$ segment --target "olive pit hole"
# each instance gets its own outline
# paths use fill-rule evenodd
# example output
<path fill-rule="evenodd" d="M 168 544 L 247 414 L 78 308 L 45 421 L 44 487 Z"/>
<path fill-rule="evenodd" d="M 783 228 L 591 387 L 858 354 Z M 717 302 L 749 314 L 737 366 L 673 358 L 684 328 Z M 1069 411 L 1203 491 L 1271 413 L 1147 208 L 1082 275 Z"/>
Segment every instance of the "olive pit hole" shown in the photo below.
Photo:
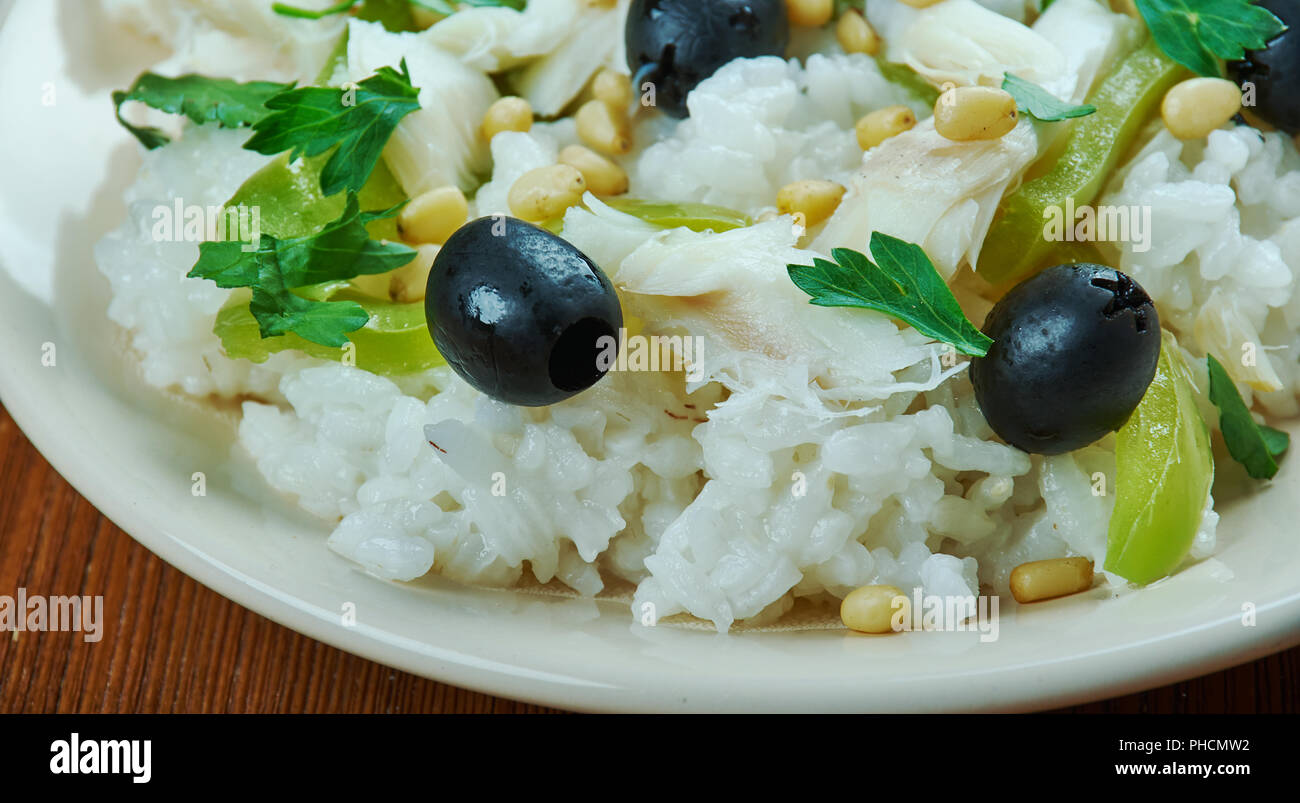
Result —
<path fill-rule="evenodd" d="M 551 350 L 548 361 L 548 374 L 553 385 L 558 389 L 569 392 L 578 392 L 591 386 L 604 375 L 598 364 L 598 358 L 601 354 L 600 339 L 604 337 L 614 337 L 617 343 L 616 333 L 609 322 L 589 317 L 580 320 L 567 328 L 556 341 Z"/>
<path fill-rule="evenodd" d="M 1125 274 L 1117 272 L 1115 278 L 1096 276 L 1089 282 L 1092 286 L 1110 291 L 1113 295 L 1102 312 L 1107 318 L 1112 318 L 1127 309 L 1134 313 L 1136 328 L 1139 333 L 1144 333 L 1147 328 L 1147 307 L 1152 303 L 1150 298 L 1140 286 Z"/>

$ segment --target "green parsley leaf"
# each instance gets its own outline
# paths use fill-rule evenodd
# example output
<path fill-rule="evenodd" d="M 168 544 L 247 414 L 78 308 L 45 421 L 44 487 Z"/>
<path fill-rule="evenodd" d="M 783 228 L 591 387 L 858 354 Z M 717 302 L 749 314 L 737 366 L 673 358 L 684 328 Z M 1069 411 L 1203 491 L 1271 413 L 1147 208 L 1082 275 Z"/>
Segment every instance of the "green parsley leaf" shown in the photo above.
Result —
<path fill-rule="evenodd" d="M 984 356 L 994 341 L 976 329 L 965 316 L 950 290 L 923 250 L 918 246 L 875 231 L 871 237 L 870 248 L 875 264 L 865 256 L 851 249 L 839 248 L 832 250 L 835 263 L 815 258 L 813 266 L 789 265 L 788 272 L 793 282 L 812 298 L 811 304 L 830 307 L 853 307 L 877 310 L 902 320 L 924 334 L 951 345 L 959 352 L 973 356 Z"/>
<path fill-rule="evenodd" d="M 1018 110 L 1022 113 L 1027 113 L 1042 122 L 1052 122 L 1091 115 L 1097 111 L 1096 107 L 1089 105 L 1074 105 L 1059 99 L 1043 88 L 1027 80 L 1018 77 L 1010 73 L 1006 73 L 1001 87 L 1015 98 Z"/>
<path fill-rule="evenodd" d="M 1281 456 L 1289 449 L 1290 441 L 1290 437 L 1288 433 L 1266 425 L 1259 425 L 1260 432 L 1261 436 L 1270 455 L 1276 458 Z"/>
<path fill-rule="evenodd" d="M 369 320 L 369 314 L 356 301 L 325 302 L 306 299 L 289 291 L 277 282 L 277 274 L 272 272 L 267 275 L 259 286 L 253 287 L 249 310 L 258 323 L 262 339 L 285 335 L 291 332 L 308 341 L 326 346 L 341 347 L 349 341 L 347 333 L 361 329 Z"/>
<path fill-rule="evenodd" d="M 344 190 L 359 191 L 371 174 L 389 138 L 403 117 L 420 108 L 418 98 L 419 90 L 411 85 L 409 72 L 404 59 L 399 71 L 386 66 L 351 89 L 309 87 L 287 90 L 267 100 L 265 106 L 271 112 L 253 124 L 254 134 L 243 147 L 267 155 L 290 151 L 291 162 L 301 155 L 316 156 L 338 146 L 321 172 L 321 188 L 327 196 Z"/>
<path fill-rule="evenodd" d="M 243 242 L 221 241 L 200 243 L 200 258 L 188 275 L 193 278 L 206 278 L 223 288 L 252 287 L 251 311 L 264 338 L 294 332 L 308 341 L 337 348 L 348 341 L 347 334 L 366 325 L 370 315 L 354 301 L 329 302 L 303 297 L 301 288 L 350 279 L 362 275 L 387 273 L 411 261 L 417 252 L 407 246 L 371 240 L 365 225 L 395 215 L 402 205 L 378 212 L 361 212 L 356 194 L 350 192 L 342 216 L 311 236 L 282 239 L 263 234 L 256 250 L 245 251 Z"/>
<path fill-rule="evenodd" d="M 266 114 L 264 103 L 293 85 L 261 81 L 240 84 L 232 80 L 191 74 L 170 78 L 146 72 L 138 77 L 127 91 L 115 91 L 112 95 L 118 121 L 147 148 L 152 150 L 167 144 L 170 140 L 162 131 L 154 127 L 134 126 L 122 118 L 121 107 L 126 101 L 136 101 L 165 112 L 184 115 L 197 124 L 214 123 L 229 129 L 252 125 Z"/>
<path fill-rule="evenodd" d="M 1287 433 L 1256 423 L 1226 371 L 1213 355 L 1207 355 L 1209 378 L 1209 399 L 1220 411 L 1220 428 L 1230 455 L 1243 466 L 1251 477 L 1258 479 L 1271 479 L 1278 471 L 1277 459 L 1288 449 L 1290 439 Z"/>
<path fill-rule="evenodd" d="M 1222 77 L 1222 69 L 1218 59 L 1237 60 L 1243 58 L 1245 50 L 1263 49 L 1269 40 L 1286 30 L 1286 26 L 1267 9 L 1255 5 L 1249 0 L 1136 0 L 1137 7 L 1156 41 L 1168 56 L 1203 76 Z"/>

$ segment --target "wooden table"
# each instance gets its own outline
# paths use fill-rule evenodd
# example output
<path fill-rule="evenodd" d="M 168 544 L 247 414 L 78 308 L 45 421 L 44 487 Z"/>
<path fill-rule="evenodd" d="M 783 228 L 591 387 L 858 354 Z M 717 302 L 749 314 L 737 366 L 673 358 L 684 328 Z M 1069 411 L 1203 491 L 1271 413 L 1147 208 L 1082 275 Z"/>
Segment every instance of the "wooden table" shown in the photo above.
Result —
<path fill-rule="evenodd" d="M 551 709 L 493 697 L 413 676 L 351 655 L 284 628 L 216 594 L 163 562 L 110 522 L 58 475 L 0 407 L 0 595 L 16 596 L 19 587 L 44 595 L 104 595 L 104 635 L 99 643 L 86 643 L 78 632 L 0 634 L 0 712 L 120 712 L 533 713 Z M 1245 665 L 1177 685 L 1066 710 L 1084 712 L 1252 713 L 1300 711 L 1300 647 Z"/>

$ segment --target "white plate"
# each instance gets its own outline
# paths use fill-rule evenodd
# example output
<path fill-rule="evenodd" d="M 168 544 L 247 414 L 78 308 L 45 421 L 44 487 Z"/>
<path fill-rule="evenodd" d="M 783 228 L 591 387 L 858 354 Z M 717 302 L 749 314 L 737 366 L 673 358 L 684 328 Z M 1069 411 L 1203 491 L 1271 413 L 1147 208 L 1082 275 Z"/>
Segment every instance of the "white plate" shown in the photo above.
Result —
<path fill-rule="evenodd" d="M 382 582 L 360 572 L 324 547 L 325 528 L 261 492 L 260 479 L 232 455 L 230 421 L 143 388 L 125 368 L 122 340 L 105 319 L 107 286 L 90 259 L 93 241 L 123 218 L 122 192 L 139 164 L 134 144 L 114 123 L 108 91 L 124 86 L 157 55 L 142 43 L 117 36 L 106 42 L 92 2 L 19 0 L 0 34 L 0 355 L 0 396 L 21 427 L 56 468 L 105 514 L 156 554 L 200 582 L 279 623 L 343 649 L 410 672 L 498 695 L 584 710 L 871 711 L 1018 710 L 1066 705 L 1165 684 L 1250 660 L 1300 642 L 1300 538 L 1296 533 L 1300 471 L 1294 456 L 1271 486 L 1224 509 L 1218 556 L 1140 593 L 1113 599 L 1104 591 L 1025 608 L 1004 604 L 998 641 L 980 644 L 977 633 L 918 633 L 870 638 L 829 630 L 722 635 L 673 627 L 636 627 L 625 604 L 466 588 L 435 579 L 407 586 Z M 191 475 L 207 475 L 207 496 L 191 495 Z M 56 345 L 56 366 L 41 364 L 46 343 Z M 346 605 L 356 606 L 356 626 L 340 621 Z M 1244 605 L 1254 605 L 1255 626 L 1241 624 Z"/>

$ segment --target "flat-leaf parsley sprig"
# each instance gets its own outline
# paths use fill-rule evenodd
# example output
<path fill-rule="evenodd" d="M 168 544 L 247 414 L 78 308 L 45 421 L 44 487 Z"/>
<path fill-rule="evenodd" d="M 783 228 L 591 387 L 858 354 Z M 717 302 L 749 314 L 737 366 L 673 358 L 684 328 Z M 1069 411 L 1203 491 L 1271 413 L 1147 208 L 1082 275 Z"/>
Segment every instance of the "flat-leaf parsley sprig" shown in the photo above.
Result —
<path fill-rule="evenodd" d="M 409 263 L 418 253 L 405 245 L 370 239 L 367 224 L 396 215 L 401 205 L 380 211 L 361 211 L 357 194 L 368 182 L 400 120 L 421 106 L 404 59 L 397 70 L 387 66 L 358 84 L 341 87 L 302 87 L 268 82 L 238 83 L 228 79 L 191 75 L 172 79 L 145 72 L 127 91 L 114 93 L 119 121 L 149 149 L 165 146 L 170 140 L 158 129 L 132 126 L 121 117 L 121 104 L 134 100 L 173 114 L 182 114 L 198 124 L 214 123 L 229 128 L 249 126 L 255 131 L 244 147 L 270 156 L 287 150 L 289 160 L 319 156 L 333 149 L 318 178 L 324 196 L 347 192 L 343 213 L 312 235 L 283 239 L 263 234 L 255 251 L 245 251 L 243 243 L 232 241 L 201 242 L 200 257 L 187 276 L 214 281 L 220 288 L 251 288 L 250 310 L 264 339 L 293 332 L 312 342 L 337 349 L 349 341 L 348 334 L 367 325 L 371 316 L 358 302 L 327 300 L 320 288 L 365 275 L 386 273 Z"/>
<path fill-rule="evenodd" d="M 1263 49 L 1269 40 L 1286 30 L 1286 25 L 1267 9 L 1253 4 L 1250 0 L 1136 0 L 1136 5 L 1157 43 L 1168 56 L 1203 76 L 1222 77 L 1221 59 L 1230 61 L 1241 59 L 1246 50 Z"/>
<path fill-rule="evenodd" d="M 844 247 L 832 250 L 835 262 L 817 258 L 812 266 L 788 265 L 788 273 L 793 282 L 811 297 L 811 304 L 830 307 L 856 307 L 876 310 L 898 318 L 924 334 L 950 345 L 959 352 L 972 356 L 985 356 L 993 341 L 977 329 L 965 316 L 952 293 L 921 247 L 879 232 L 873 232 L 869 247 L 875 263 L 859 252 Z"/>
<path fill-rule="evenodd" d="M 336 148 L 321 173 L 320 182 L 324 195 L 360 190 L 369 178 L 394 130 L 405 116 L 419 109 L 419 89 L 413 85 L 404 59 L 398 69 L 383 67 L 360 83 L 343 87 L 303 87 L 267 82 L 241 84 L 228 79 L 189 75 L 174 79 L 147 73 L 141 75 L 130 89 L 113 93 L 119 120 L 146 148 L 153 149 L 168 144 L 169 138 L 156 128 L 130 125 L 121 115 L 122 103 L 136 101 L 166 112 L 185 115 L 197 124 L 214 123 L 229 128 L 249 126 L 255 131 L 243 147 L 269 156 L 289 150 L 291 162 L 303 155 L 311 157 Z"/>
<path fill-rule="evenodd" d="M 199 259 L 187 276 L 212 280 L 221 288 L 252 288 L 251 310 L 263 338 L 294 332 L 308 341 L 337 348 L 348 342 L 347 334 L 365 326 L 370 316 L 357 302 L 326 302 L 305 297 L 292 290 L 367 275 L 386 273 L 410 262 L 418 252 L 404 245 L 371 240 L 366 228 L 370 222 L 395 216 L 402 205 L 380 211 L 362 212 L 356 195 L 349 192 L 343 214 L 314 235 L 283 239 L 263 234 L 257 250 L 249 252 L 237 241 L 201 242 Z"/>
<path fill-rule="evenodd" d="M 1207 355 L 1209 382 L 1209 398 L 1220 412 L 1220 429 L 1231 457 L 1243 466 L 1253 479 L 1270 479 L 1278 472 L 1278 458 L 1289 449 L 1290 439 L 1288 433 L 1256 423 L 1226 371 L 1213 355 Z"/>
<path fill-rule="evenodd" d="M 1060 100 L 1045 89 L 1025 79 L 1020 78 L 1010 73 L 1005 73 L 1002 88 L 1013 96 L 1021 113 L 1027 113 L 1039 121 L 1052 122 L 1081 117 L 1093 114 L 1098 110 L 1090 104 L 1076 105 Z"/>
<path fill-rule="evenodd" d="M 122 117 L 121 108 L 125 102 L 134 101 L 171 114 L 181 114 L 198 124 L 215 123 L 224 128 L 249 126 L 266 116 L 265 103 L 273 97 L 292 88 L 292 84 L 259 81 L 240 83 L 227 79 L 190 74 L 172 78 L 147 72 L 140 75 L 129 89 L 112 93 L 118 121 L 149 150 L 169 144 L 170 140 L 159 128 L 132 125 Z"/>
<path fill-rule="evenodd" d="M 254 135 L 243 145 L 246 149 L 269 155 L 289 150 L 291 162 L 301 155 L 316 156 L 337 146 L 321 173 L 321 189 L 328 196 L 344 190 L 359 191 L 371 174 L 389 138 L 403 117 L 420 108 L 418 100 L 419 90 L 412 86 L 406 62 L 402 59 L 399 70 L 382 66 L 376 74 L 349 88 L 305 87 L 282 92 L 267 100 L 265 106 L 269 113 L 253 123 Z"/>

